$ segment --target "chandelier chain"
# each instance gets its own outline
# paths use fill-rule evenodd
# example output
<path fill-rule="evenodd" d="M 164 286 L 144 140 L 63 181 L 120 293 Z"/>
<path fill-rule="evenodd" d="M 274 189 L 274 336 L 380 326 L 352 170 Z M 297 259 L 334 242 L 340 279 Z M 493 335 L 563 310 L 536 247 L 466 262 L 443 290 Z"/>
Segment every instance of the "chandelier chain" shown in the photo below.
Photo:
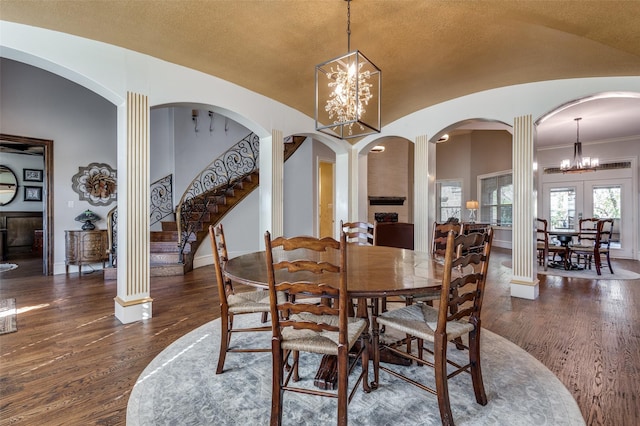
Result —
<path fill-rule="evenodd" d="M 350 4 L 351 0 L 347 0 L 347 52 L 351 52 L 350 45 L 350 37 L 351 33 L 350 26 Z"/>

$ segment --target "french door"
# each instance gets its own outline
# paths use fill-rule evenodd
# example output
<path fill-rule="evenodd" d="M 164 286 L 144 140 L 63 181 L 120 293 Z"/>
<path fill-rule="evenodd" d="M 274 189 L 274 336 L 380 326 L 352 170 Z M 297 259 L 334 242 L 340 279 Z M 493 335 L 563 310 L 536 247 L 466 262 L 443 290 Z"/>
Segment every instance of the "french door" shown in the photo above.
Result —
<path fill-rule="evenodd" d="M 592 180 L 561 182 L 550 182 L 543 184 L 543 215 L 549 222 L 549 230 L 578 230 L 579 219 L 595 217 L 614 219 L 614 227 L 611 246 L 612 257 L 623 258 L 634 258 L 634 222 L 632 210 L 632 179 L 623 179 Z"/>

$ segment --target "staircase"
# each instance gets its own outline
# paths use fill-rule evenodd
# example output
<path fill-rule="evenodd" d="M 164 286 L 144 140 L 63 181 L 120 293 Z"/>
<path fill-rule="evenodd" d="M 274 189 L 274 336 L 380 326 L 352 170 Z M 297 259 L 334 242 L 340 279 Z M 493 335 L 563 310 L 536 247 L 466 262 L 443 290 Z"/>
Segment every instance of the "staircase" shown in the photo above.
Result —
<path fill-rule="evenodd" d="M 216 224 L 259 185 L 259 171 L 256 170 L 237 179 L 222 195 L 215 189 L 191 199 L 191 206 L 195 212 L 191 216 L 187 216 L 188 223 L 182 225 L 183 229 L 188 226 L 192 230 L 181 252 L 177 220 L 161 222 L 162 231 L 150 231 L 150 276 L 172 276 L 181 275 L 193 269 L 193 256 L 201 243 L 208 239 L 208 226 Z M 285 161 L 294 153 L 306 138 L 295 136 L 285 144 L 285 150 L 284 157 Z M 104 270 L 104 279 L 117 279 L 116 267 L 112 267 Z"/>

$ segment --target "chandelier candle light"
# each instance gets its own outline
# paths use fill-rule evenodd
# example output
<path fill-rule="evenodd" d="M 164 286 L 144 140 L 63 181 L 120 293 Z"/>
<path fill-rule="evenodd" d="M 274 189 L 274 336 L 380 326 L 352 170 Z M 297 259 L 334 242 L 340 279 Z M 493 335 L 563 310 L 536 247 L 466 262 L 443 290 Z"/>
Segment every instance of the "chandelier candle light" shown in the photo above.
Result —
<path fill-rule="evenodd" d="M 350 0 L 347 0 L 347 49 L 348 53 L 315 66 L 315 79 L 316 97 L 315 112 L 316 130 L 341 139 L 348 139 L 380 132 L 380 106 L 381 70 L 369 60 L 358 50 L 350 51 Z"/>
<path fill-rule="evenodd" d="M 563 173 L 583 173 L 597 170 L 599 166 L 599 159 L 591 157 L 583 157 L 582 152 L 582 144 L 579 138 L 579 123 L 582 118 L 580 117 L 573 119 L 576 121 L 577 131 L 576 141 L 574 145 L 574 154 L 573 165 L 569 159 L 561 160 L 560 169 Z"/>

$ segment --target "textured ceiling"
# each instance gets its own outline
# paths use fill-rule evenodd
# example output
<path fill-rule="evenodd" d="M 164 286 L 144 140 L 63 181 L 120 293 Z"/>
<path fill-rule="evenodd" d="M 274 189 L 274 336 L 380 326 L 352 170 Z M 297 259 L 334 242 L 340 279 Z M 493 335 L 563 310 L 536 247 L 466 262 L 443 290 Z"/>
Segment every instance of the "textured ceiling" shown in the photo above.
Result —
<path fill-rule="evenodd" d="M 384 125 L 410 113 L 443 101 L 479 91 L 526 82 L 582 77 L 640 75 L 640 1 L 513 1 L 353 0 L 351 4 L 351 49 L 359 49 L 383 71 L 382 120 Z M 118 0 L 69 1 L 46 0 L 1 0 L 0 6 L 1 19 L 60 31 L 120 46 L 215 75 L 286 104 L 310 116 L 314 113 L 314 65 L 347 52 L 346 18 L 347 4 L 344 0 L 249 0 L 172 1 Z"/>

